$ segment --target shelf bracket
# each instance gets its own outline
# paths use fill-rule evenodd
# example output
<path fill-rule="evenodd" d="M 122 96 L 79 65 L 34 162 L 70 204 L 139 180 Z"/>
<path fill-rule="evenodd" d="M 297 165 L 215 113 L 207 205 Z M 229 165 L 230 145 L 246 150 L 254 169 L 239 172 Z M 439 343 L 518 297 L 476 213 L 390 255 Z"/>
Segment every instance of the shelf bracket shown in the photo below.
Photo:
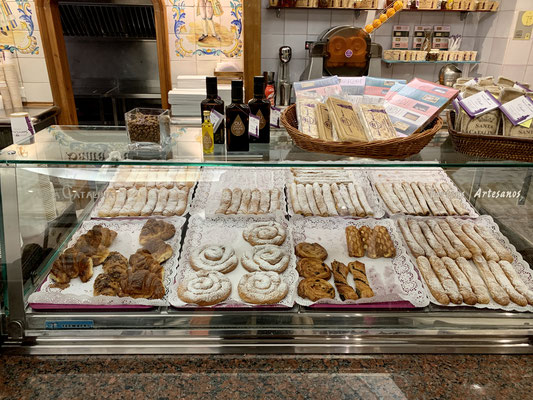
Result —
<path fill-rule="evenodd" d="M 354 12 L 355 19 L 358 19 L 359 18 L 361 14 L 361 10 L 355 9 Z"/>
<path fill-rule="evenodd" d="M 280 8 L 276 8 L 276 18 L 278 18 L 278 20 L 281 16 L 281 10 Z"/>
<path fill-rule="evenodd" d="M 462 21 L 466 20 L 466 19 L 468 15 L 468 11 L 461 11 L 460 14 L 460 21 Z"/>

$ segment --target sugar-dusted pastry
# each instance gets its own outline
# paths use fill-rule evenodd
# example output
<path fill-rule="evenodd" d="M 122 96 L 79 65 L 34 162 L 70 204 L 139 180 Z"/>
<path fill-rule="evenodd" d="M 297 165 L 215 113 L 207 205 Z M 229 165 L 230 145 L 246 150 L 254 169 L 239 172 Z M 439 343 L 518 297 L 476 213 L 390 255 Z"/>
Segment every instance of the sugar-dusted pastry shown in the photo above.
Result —
<path fill-rule="evenodd" d="M 145 205 L 147 200 L 147 191 L 146 187 L 141 187 L 137 192 L 136 199 L 132 209 L 131 216 L 140 216 L 141 212 Z"/>
<path fill-rule="evenodd" d="M 318 209 L 320 214 L 318 215 L 325 217 L 329 215 L 327 206 L 323 196 L 323 194 L 321 186 L 316 181 L 312 186 L 314 198 Z"/>
<path fill-rule="evenodd" d="M 132 212 L 134 204 L 135 204 L 137 192 L 137 189 L 133 188 L 127 190 L 127 199 L 124 205 L 120 211 L 118 216 L 130 216 Z"/>
<path fill-rule="evenodd" d="M 247 270 L 251 272 L 263 270 L 264 271 L 271 271 L 281 273 L 287 269 L 289 263 L 290 257 L 286 250 L 279 246 L 267 244 L 267 245 L 254 246 L 251 251 L 245 252 L 241 258 L 241 265 Z"/>
<path fill-rule="evenodd" d="M 243 232 L 243 238 L 253 246 L 268 244 L 279 245 L 283 244 L 286 238 L 286 230 L 280 223 L 273 221 L 266 221 L 264 222 L 255 222 L 248 225 Z"/>
<path fill-rule="evenodd" d="M 329 216 L 337 216 L 339 215 L 337 211 L 335 206 L 335 202 L 331 191 L 331 187 L 329 183 L 324 183 L 322 186 L 322 192 L 323 196 L 328 212 Z"/>
<path fill-rule="evenodd" d="M 422 255 L 417 258 L 417 265 L 419 270 L 431 293 L 436 300 L 440 303 L 447 306 L 450 302 L 449 298 L 436 275 L 428 259 Z"/>
<path fill-rule="evenodd" d="M 104 199 L 99 209 L 98 214 L 99 217 L 109 217 L 111 213 L 111 211 L 115 203 L 116 197 L 116 191 L 111 189 L 109 189 L 104 192 Z"/>
<path fill-rule="evenodd" d="M 296 256 L 303 258 L 313 258 L 318 259 L 323 261 L 327 258 L 328 254 L 325 248 L 320 245 L 321 244 L 315 243 L 311 243 L 303 242 L 295 245 L 295 252 Z"/>
<path fill-rule="evenodd" d="M 251 189 L 243 189 L 241 198 L 241 202 L 239 208 L 237 212 L 239 214 L 247 214 L 248 212 L 249 205 L 251 200 Z"/>
<path fill-rule="evenodd" d="M 339 191 L 346 206 L 348 210 L 349 215 L 353 216 L 357 216 L 357 212 L 353 204 L 346 186 L 342 184 L 341 184 L 337 187 L 339 187 Z"/>
<path fill-rule="evenodd" d="M 366 200 L 364 193 L 361 197 L 357 194 L 362 192 L 362 190 L 358 191 L 353 183 L 348 183 L 350 184 L 346 185 L 349 195 L 351 201 L 355 209 L 357 216 L 363 217 L 367 215 L 373 215 L 372 211 Z M 360 198 L 363 198 L 364 200 L 360 202 Z M 366 211 L 370 209 L 370 214 Z M 363 203 L 367 203 L 364 207 Z"/>
<path fill-rule="evenodd" d="M 467 248 L 473 256 L 482 254 L 482 252 L 478 245 L 463 231 L 460 224 L 455 219 L 451 217 L 446 217 L 446 221 L 452 231 Z"/>
<path fill-rule="evenodd" d="M 169 194 L 169 190 L 165 188 L 162 188 L 158 190 L 158 197 L 155 208 L 154 207 L 153 215 L 162 215 L 163 212 L 166 206 Z"/>
<path fill-rule="evenodd" d="M 412 190 L 415 195 L 416 199 L 418 202 L 422 211 L 422 215 L 429 215 L 430 211 L 426 200 L 424 195 L 416 182 L 411 182 L 410 185 Z"/>
<path fill-rule="evenodd" d="M 329 279 L 331 276 L 331 270 L 322 260 L 314 258 L 301 258 L 297 264 L 297 270 L 299 275 L 305 278 L 314 278 Z"/>
<path fill-rule="evenodd" d="M 126 201 L 127 197 L 127 190 L 124 188 L 120 188 L 117 192 L 115 202 L 109 214 L 110 217 L 114 217 L 118 216 Z"/>
<path fill-rule="evenodd" d="M 447 254 L 443 247 L 439 241 L 435 236 L 430 228 L 427 223 L 423 220 L 419 220 L 418 223 L 428 243 L 432 248 L 435 252 L 438 257 L 445 257 Z"/>
<path fill-rule="evenodd" d="M 182 189 L 178 189 L 178 198 L 176 207 L 174 211 L 174 215 L 181 216 L 184 214 L 187 206 L 188 198 L 188 189 L 189 188 L 185 187 Z"/>
<path fill-rule="evenodd" d="M 229 207 L 226 211 L 226 215 L 235 214 L 237 214 L 238 210 L 239 209 L 242 197 L 242 190 L 239 188 L 234 188 L 232 191 L 231 203 Z"/>
<path fill-rule="evenodd" d="M 126 183 L 131 172 L 131 169 L 128 167 L 119 167 L 117 173 L 114 178 L 113 187 L 118 189 L 126 186 Z"/>
<path fill-rule="evenodd" d="M 232 191 L 228 188 L 224 188 L 221 194 L 219 208 L 214 212 L 217 214 L 226 214 L 226 212 L 230 206 L 232 198 Z"/>
<path fill-rule="evenodd" d="M 445 235 L 451 244 L 461 257 L 468 259 L 472 259 L 472 254 L 468 248 L 464 244 L 455 234 L 451 229 L 447 221 L 443 220 L 438 220 L 438 224 L 442 231 Z"/>
<path fill-rule="evenodd" d="M 450 195 L 448 196 L 457 214 L 462 216 L 469 215 L 469 211 L 464 207 L 463 203 L 459 197 L 455 194 L 454 195 Z M 448 194 L 450 193 L 450 186 L 446 183 L 442 182 L 440 185 L 441 190 L 445 193 Z"/>
<path fill-rule="evenodd" d="M 505 291 L 500 285 L 497 281 L 490 269 L 486 261 L 481 255 L 477 254 L 473 256 L 473 260 L 478 269 L 478 270 L 486 285 L 493 300 L 497 303 L 501 305 L 506 306 L 510 303 L 510 299 L 508 295 Z"/>
<path fill-rule="evenodd" d="M 416 214 L 416 213 L 408 197 L 408 196 L 404 190 L 402 184 L 398 182 L 394 182 L 392 186 L 394 192 L 407 212 L 407 214 L 411 214 L 412 215 Z"/>
<path fill-rule="evenodd" d="M 463 299 L 455 282 L 449 273 L 447 269 L 441 259 L 435 256 L 431 256 L 429 259 L 435 273 L 439 279 L 446 293 L 450 299 L 452 303 L 457 304 L 462 304 Z"/>
<path fill-rule="evenodd" d="M 356 288 L 360 294 L 360 298 L 369 298 L 374 296 L 374 293 L 368 281 L 366 273 L 366 269 L 365 264 L 358 261 L 348 263 L 348 268 L 352 274 Z"/>
<path fill-rule="evenodd" d="M 166 185 L 167 181 L 167 177 L 168 169 L 164 168 L 162 168 L 158 170 L 155 176 L 156 186 L 159 188 L 163 187 L 167 187 Z M 171 185 L 171 187 L 169 189 L 173 187 Z"/>
<path fill-rule="evenodd" d="M 140 189 L 141 187 L 145 187 L 147 181 L 148 181 L 150 170 L 143 168 L 142 167 L 136 176 L 135 184 L 135 188 Z"/>
<path fill-rule="evenodd" d="M 292 207 L 294 214 L 299 214 L 303 213 L 298 200 L 297 185 L 297 184 L 293 182 L 289 186 L 289 195 L 292 206 Z"/>
<path fill-rule="evenodd" d="M 307 195 L 304 184 L 298 184 L 297 186 L 297 190 L 298 200 L 300 207 L 304 216 L 311 216 L 312 214 L 307 198 Z"/>
<path fill-rule="evenodd" d="M 312 185 L 308 184 L 306 186 L 305 184 L 306 195 L 309 206 L 313 215 L 316 216 L 320 215 L 320 212 L 316 203 L 316 202 Z"/>
<path fill-rule="evenodd" d="M 445 251 L 448 257 L 453 258 L 451 259 L 456 259 L 460 256 L 459 252 L 455 249 L 446 236 L 440 227 L 437 221 L 433 219 L 427 219 L 427 223 L 434 235 Z"/>
<path fill-rule="evenodd" d="M 509 250 L 506 249 L 494 235 L 489 229 L 477 224 L 473 226 L 475 230 L 483 240 L 485 240 L 496 253 L 500 259 L 506 261 L 513 262 L 513 258 Z"/>
<path fill-rule="evenodd" d="M 270 204 L 269 213 L 273 213 L 281 209 L 281 204 L 280 199 L 281 193 L 279 189 L 275 188 L 270 191 Z"/>
<path fill-rule="evenodd" d="M 309 277 L 300 281 L 298 285 L 298 295 L 303 298 L 307 298 L 313 301 L 317 301 L 321 299 L 334 299 L 335 295 L 335 290 L 331 284 L 326 280 L 319 278 Z"/>
<path fill-rule="evenodd" d="M 512 265 L 507 261 L 503 260 L 499 262 L 500 266 L 507 277 L 517 291 L 525 297 L 530 305 L 533 305 L 533 291 L 528 288 L 523 281 Z"/>
<path fill-rule="evenodd" d="M 262 189 L 261 191 L 259 207 L 259 213 L 262 214 L 267 214 L 269 210 L 270 206 L 270 190 L 266 189 Z"/>
<path fill-rule="evenodd" d="M 443 257 L 441 260 L 444 264 L 455 282 L 462 297 L 464 302 L 469 305 L 473 305 L 477 303 L 477 298 L 473 291 L 469 282 L 467 278 L 455 262 L 454 260 L 448 257 Z"/>
<path fill-rule="evenodd" d="M 424 215 L 424 213 L 419 203 L 413 190 L 408 182 L 401 182 L 401 187 L 405 193 L 407 199 L 411 205 L 416 215 Z"/>
<path fill-rule="evenodd" d="M 215 271 L 197 271 L 197 272 L 186 275 L 180 283 L 178 287 L 178 296 L 183 302 L 188 303 L 196 304 L 200 306 L 208 306 L 220 303 L 226 300 L 231 295 L 231 281 L 224 275 Z"/>
<path fill-rule="evenodd" d="M 432 210 L 434 215 L 439 216 L 443 216 L 447 215 L 447 212 L 440 199 L 439 195 L 436 191 L 434 185 L 430 183 L 426 183 L 424 186 L 425 186 L 426 192 L 430 197 L 435 207 L 435 210 Z"/>
<path fill-rule="evenodd" d="M 238 260 L 234 250 L 232 247 L 223 245 L 203 245 L 194 249 L 191 254 L 190 260 L 190 264 L 193 269 L 196 270 L 216 271 L 224 274 L 232 271 L 238 266 Z"/>
<path fill-rule="evenodd" d="M 463 273 L 467 278 L 469 282 L 471 287 L 477 298 L 477 302 L 481 304 L 488 304 L 490 301 L 490 295 L 486 285 L 480 275 L 477 271 L 476 267 L 469 262 L 463 257 L 458 257 L 455 261 L 457 265 Z"/>
<path fill-rule="evenodd" d="M 133 271 L 129 270 L 127 276 L 120 281 L 121 291 L 119 295 L 121 297 L 143 298 L 150 299 L 162 299 L 165 295 L 165 288 L 159 276 L 147 270 L 139 270 Z"/>
<path fill-rule="evenodd" d="M 332 269 L 334 278 L 334 282 L 340 297 L 342 301 L 349 300 L 357 300 L 360 298 L 360 294 L 358 291 L 348 284 L 347 278 L 350 271 L 348 267 L 344 264 L 335 260 L 332 263 Z"/>
<path fill-rule="evenodd" d="M 241 278 L 238 285 L 238 290 L 240 298 L 245 302 L 253 304 L 274 304 L 278 303 L 284 299 L 288 293 L 288 286 L 281 276 L 278 273 L 270 271 L 258 271 L 245 274 Z"/>
<path fill-rule="evenodd" d="M 402 218 L 397 221 L 398 225 L 403 236 L 406 242 L 414 257 L 417 258 L 425 255 L 424 249 L 419 245 L 417 240 L 414 237 L 406 221 Z"/>
<path fill-rule="evenodd" d="M 399 208 L 400 202 L 394 194 L 392 190 L 392 184 L 388 183 L 376 183 L 375 186 L 378 192 L 388 208 L 392 214 L 397 214 L 403 211 Z"/>
<path fill-rule="evenodd" d="M 155 208 L 157 201 L 157 195 L 158 197 L 157 189 L 153 188 L 148 191 L 147 196 L 147 200 L 141 211 L 141 215 L 143 216 L 147 216 L 152 215 L 153 212 Z"/>
<path fill-rule="evenodd" d="M 426 185 L 422 182 L 418 182 L 418 187 L 424 198 L 426 202 L 429 209 L 433 215 L 440 215 L 440 211 L 441 212 L 434 202 L 433 198 L 427 190 L 427 189 Z"/>
<path fill-rule="evenodd" d="M 437 255 L 433 249 L 429 244 L 426 239 L 417 221 L 413 219 L 408 219 L 407 223 L 413 236 L 417 242 L 424 250 L 426 257 Z"/>
<path fill-rule="evenodd" d="M 176 230 L 173 224 L 167 222 L 160 219 L 149 219 L 143 226 L 140 233 L 139 238 L 139 244 L 144 245 L 154 239 L 168 240 L 172 238 L 175 234 Z"/>
<path fill-rule="evenodd" d="M 162 213 L 165 216 L 171 216 L 175 215 L 175 210 L 178 204 L 178 197 L 179 189 L 174 187 L 175 188 L 170 189 L 168 198 L 167 203 Z"/>
<path fill-rule="evenodd" d="M 350 213 L 348 208 L 336 183 L 330 184 L 331 192 L 335 201 L 336 208 L 338 212 L 338 214 L 342 216 L 346 216 Z"/>
<path fill-rule="evenodd" d="M 358 228 L 352 225 L 348 225 L 345 230 L 348 253 L 349 257 L 362 257 L 365 255 L 365 251 L 359 230 Z"/>
<path fill-rule="evenodd" d="M 157 262 L 162 263 L 169 259 L 173 255 L 173 251 L 171 246 L 164 241 L 160 239 L 154 239 L 147 242 L 143 247 L 143 249 L 148 251 Z"/>
<path fill-rule="evenodd" d="M 465 223 L 462 225 L 462 229 L 465 234 L 473 240 L 480 249 L 483 255 L 486 260 L 490 260 L 498 262 L 500 259 L 498 255 L 492 248 L 475 230 L 473 224 L 469 223 Z"/>
<path fill-rule="evenodd" d="M 521 306 L 527 306 L 528 302 L 525 296 L 524 296 L 518 292 L 507 277 L 499 263 L 498 263 L 489 259 L 488 264 L 490 270 L 500 285 L 505 291 L 513 302 Z"/>
<path fill-rule="evenodd" d="M 251 198 L 248 210 L 248 214 L 258 214 L 259 210 L 260 200 L 261 196 L 261 192 L 257 189 L 253 189 L 251 194 Z"/>
<path fill-rule="evenodd" d="M 440 190 L 440 185 L 436 183 L 435 188 L 441 202 L 445 209 L 448 215 L 452 216 L 457 214 L 449 196 L 448 197 L 448 192 L 443 190 Z"/>

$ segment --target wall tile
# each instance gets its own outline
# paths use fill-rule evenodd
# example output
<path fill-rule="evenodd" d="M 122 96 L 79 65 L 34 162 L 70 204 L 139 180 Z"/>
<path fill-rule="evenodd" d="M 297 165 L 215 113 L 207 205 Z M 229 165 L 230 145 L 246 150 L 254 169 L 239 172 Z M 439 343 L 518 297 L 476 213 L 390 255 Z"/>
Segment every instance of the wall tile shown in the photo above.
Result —
<path fill-rule="evenodd" d="M 508 78 L 510 78 L 516 81 L 522 82 L 524 80 L 524 76 L 526 71 L 526 66 L 524 65 L 513 65 L 505 64 L 502 66 L 501 75 L 502 75 Z"/>
<path fill-rule="evenodd" d="M 26 96 L 26 102 L 52 102 L 53 100 L 50 85 L 49 83 L 24 83 L 24 92 Z"/>
<path fill-rule="evenodd" d="M 20 77 L 23 82 L 34 83 L 38 83 L 49 82 L 49 79 L 47 71 L 46 64 L 44 58 L 38 58 L 34 59 L 30 58 L 22 58 L 18 60 L 20 72 Z"/>
<path fill-rule="evenodd" d="M 498 38 L 494 38 L 493 40 L 490 57 L 489 57 L 488 61 L 491 63 L 503 63 L 504 55 L 505 57 L 508 41 L 508 39 Z"/>
<path fill-rule="evenodd" d="M 285 17 L 286 13 L 285 10 L 281 10 L 280 18 L 276 18 L 276 11 L 274 10 L 263 9 L 262 15 L 263 17 L 261 29 L 263 34 L 265 33 L 274 34 L 280 34 L 284 32 L 285 22 Z"/>
<path fill-rule="evenodd" d="M 501 75 L 502 67 L 502 65 L 500 64 L 489 63 L 488 65 L 487 63 L 487 68 L 485 74 L 486 76 L 490 76 L 497 77 Z"/>
<path fill-rule="evenodd" d="M 429 64 L 431 65 L 415 65 L 414 70 L 414 76 L 429 81 L 434 82 L 438 81 L 438 71 L 440 70 L 441 66 L 442 65 L 433 65 Z"/>
<path fill-rule="evenodd" d="M 197 64 L 196 74 L 201 75 L 207 75 L 212 76 L 217 65 L 218 61 L 214 60 L 207 60 L 203 61 L 198 61 Z"/>
<path fill-rule="evenodd" d="M 289 35 L 285 36 L 285 40 L 284 45 L 290 46 L 292 49 L 292 59 L 305 59 L 307 55 L 307 50 L 305 50 L 305 43 L 307 39 L 307 35 Z"/>
<path fill-rule="evenodd" d="M 197 61 L 193 60 L 186 59 L 181 61 L 170 61 L 171 73 L 172 87 L 176 88 L 177 78 L 180 75 L 193 75 L 197 74 Z"/>
<path fill-rule="evenodd" d="M 400 15 L 396 15 L 391 19 L 390 19 L 376 30 L 374 34 L 376 36 L 383 36 L 392 37 L 392 34 L 394 25 L 398 25 L 399 23 Z M 362 27 L 363 27 L 363 23 L 361 21 L 361 25 L 359 25 L 359 21 L 357 21 L 357 24 Z"/>
<path fill-rule="evenodd" d="M 414 65 L 412 64 L 395 64 L 392 68 L 392 78 L 397 79 L 404 79 L 408 81 L 410 81 L 414 76 Z"/>
<path fill-rule="evenodd" d="M 278 57 L 279 52 L 279 48 L 284 44 L 285 40 L 285 36 L 281 34 L 269 34 L 265 35 L 262 35 L 261 42 L 261 58 L 274 58 Z"/>
<path fill-rule="evenodd" d="M 387 50 L 391 48 L 392 42 L 392 38 L 389 36 L 375 36 L 372 41 L 381 45 L 383 49 L 383 50 Z"/>
<path fill-rule="evenodd" d="M 492 50 L 493 38 L 489 38 L 487 37 L 485 38 L 479 38 L 476 42 L 477 46 L 474 50 L 478 50 L 478 60 L 482 62 L 488 62 L 491 55 Z"/>
<path fill-rule="evenodd" d="M 306 60 L 300 59 L 296 59 L 291 61 L 290 66 L 290 76 L 291 82 L 300 81 L 300 77 L 306 65 Z"/>
<path fill-rule="evenodd" d="M 464 26 L 463 35 L 466 36 L 477 36 L 478 34 L 478 25 L 481 13 L 467 13 L 466 17 L 464 21 Z"/>
<path fill-rule="evenodd" d="M 400 12 L 399 15 L 399 24 L 404 25 L 417 25 L 421 23 L 422 17 L 422 13 L 420 12 Z M 425 13 L 424 16 L 429 15 L 429 13 Z"/>
<path fill-rule="evenodd" d="M 531 40 L 514 40 L 510 39 L 508 42 L 505 54 L 504 63 L 514 65 L 527 65 L 532 46 Z"/>
<path fill-rule="evenodd" d="M 500 11 L 513 10 L 514 10 L 517 4 L 517 0 L 502 0 L 504 1 L 500 1 Z"/>
<path fill-rule="evenodd" d="M 496 25 L 494 31 L 494 37 L 499 38 L 507 38 L 511 34 L 511 30 L 514 26 L 516 20 L 515 17 L 515 12 L 511 11 L 499 11 L 497 15 Z"/>
<path fill-rule="evenodd" d="M 309 17 L 308 22 L 307 33 L 310 34 L 317 35 L 321 33 L 332 26 L 331 23 L 331 10 L 318 10 L 316 11 L 309 11 Z"/>
<path fill-rule="evenodd" d="M 494 37 L 494 33 L 496 29 L 497 21 L 497 13 L 480 13 L 479 21 L 477 25 L 477 29 L 475 31 L 475 36 L 484 37 Z"/>
<path fill-rule="evenodd" d="M 331 13 L 331 26 L 346 25 L 353 25 L 354 23 L 354 12 L 350 10 L 332 10 Z"/>
<path fill-rule="evenodd" d="M 284 34 L 307 34 L 308 24 L 308 10 L 303 10 L 298 9 L 286 12 L 285 17 Z"/>
<path fill-rule="evenodd" d="M 449 25 L 450 27 L 450 31 L 451 35 L 463 35 L 465 22 L 460 19 L 461 13 L 452 12 L 450 13 L 445 13 L 442 25 Z M 425 23 L 425 19 L 424 17 L 424 21 Z"/>
<path fill-rule="evenodd" d="M 275 78 L 277 81 L 277 77 L 279 65 L 279 59 L 271 58 L 263 58 L 261 61 L 261 70 L 264 71 L 270 71 L 275 72 Z"/>
<path fill-rule="evenodd" d="M 528 65 L 525 71 L 524 77 L 523 79 L 525 83 L 528 83 L 533 84 L 533 65 Z"/>

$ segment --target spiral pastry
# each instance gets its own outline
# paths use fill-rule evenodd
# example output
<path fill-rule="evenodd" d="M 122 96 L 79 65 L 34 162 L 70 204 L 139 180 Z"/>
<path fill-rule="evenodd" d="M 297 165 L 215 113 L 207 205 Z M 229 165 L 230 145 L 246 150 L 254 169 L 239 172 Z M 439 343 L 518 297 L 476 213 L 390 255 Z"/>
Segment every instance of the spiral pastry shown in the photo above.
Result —
<path fill-rule="evenodd" d="M 232 247 L 221 245 L 203 245 L 192 252 L 190 260 L 191 267 L 195 270 L 200 271 L 200 270 L 213 271 L 224 273 L 228 273 L 235 269 L 238 264 L 238 260 Z"/>
<path fill-rule="evenodd" d="M 286 270 L 290 259 L 286 250 L 278 246 L 272 245 L 260 245 L 253 248 L 251 253 L 245 253 L 240 260 L 244 268 L 251 272 L 263 270 L 264 271 L 271 271 L 281 273 Z"/>
<path fill-rule="evenodd" d="M 231 292 L 231 282 L 226 276 L 218 272 L 212 271 L 199 271 L 182 279 L 178 289 L 178 297 L 183 301 L 187 303 L 193 303 L 202 306 L 210 306 L 222 302 L 228 298 Z"/>
<path fill-rule="evenodd" d="M 239 295 L 243 301 L 253 304 L 276 304 L 286 297 L 288 290 L 288 286 L 283 280 L 279 274 L 271 271 L 259 271 L 245 274 L 241 279 L 238 286 Z"/>
<path fill-rule="evenodd" d="M 250 224 L 244 229 L 243 234 L 244 239 L 254 246 L 259 245 L 271 244 L 272 245 L 282 245 L 286 238 L 286 232 L 284 227 L 280 224 L 273 221 L 267 222 L 258 222 Z"/>

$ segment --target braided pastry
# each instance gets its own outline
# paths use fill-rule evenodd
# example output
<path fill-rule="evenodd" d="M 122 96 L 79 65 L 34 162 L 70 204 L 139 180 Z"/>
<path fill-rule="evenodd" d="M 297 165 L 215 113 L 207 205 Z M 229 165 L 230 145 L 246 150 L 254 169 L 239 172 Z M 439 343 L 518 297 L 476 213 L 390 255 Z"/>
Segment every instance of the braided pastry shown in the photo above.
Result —
<path fill-rule="evenodd" d="M 349 272 L 349 268 L 345 265 L 335 260 L 332 263 L 332 267 L 335 285 L 342 301 L 349 300 L 358 300 L 361 296 L 358 290 L 350 286 L 347 281 L 347 277 Z"/>
<path fill-rule="evenodd" d="M 289 263 L 289 256 L 285 250 L 278 246 L 272 245 L 261 245 L 253 247 L 251 253 L 245 253 L 240 260 L 244 268 L 251 272 L 263 270 L 264 271 L 273 271 L 279 273 L 285 271 Z"/>
<path fill-rule="evenodd" d="M 318 259 L 323 261 L 327 258 L 328 254 L 325 248 L 320 245 L 321 244 L 315 243 L 311 243 L 303 242 L 295 245 L 295 253 L 298 257 L 305 258 L 313 258 Z"/>
<path fill-rule="evenodd" d="M 243 275 L 238 285 L 239 295 L 243 301 L 253 304 L 274 304 L 278 303 L 285 298 L 288 292 L 288 286 L 283 280 L 279 274 L 271 271 L 260 271 L 258 272 L 254 272 Z"/>
<path fill-rule="evenodd" d="M 144 245 L 151 240 L 156 239 L 166 240 L 170 239 L 175 235 L 176 231 L 174 225 L 159 219 L 150 219 L 145 223 L 140 232 L 139 241 L 141 245 Z"/>
<path fill-rule="evenodd" d="M 374 293 L 369 284 L 366 273 L 366 269 L 365 264 L 358 261 L 348 263 L 348 267 L 353 276 L 355 285 L 357 289 L 359 289 L 361 299 L 362 298 L 366 298 L 373 297 Z"/>
<path fill-rule="evenodd" d="M 221 245 L 203 245 L 192 252 L 190 260 L 191 267 L 195 270 L 199 270 L 216 271 L 222 273 L 227 273 L 232 271 L 238 266 L 238 260 L 232 247 Z"/>
<path fill-rule="evenodd" d="M 210 306 L 222 302 L 228 298 L 231 292 L 231 281 L 224 275 L 215 271 L 199 271 L 186 277 L 180 283 L 178 289 L 178 296 L 183 302 L 197 304 L 201 306 Z"/>
<path fill-rule="evenodd" d="M 299 283 L 298 288 L 298 295 L 303 298 L 307 298 L 313 301 L 317 301 L 321 299 L 327 298 L 332 299 L 335 297 L 335 290 L 331 284 L 324 279 L 318 278 L 309 277 L 304 279 Z"/>
<path fill-rule="evenodd" d="M 244 229 L 243 234 L 244 239 L 249 242 L 252 246 L 268 244 L 277 245 L 283 244 L 286 238 L 286 232 L 284 227 L 277 222 L 270 221 L 268 222 L 256 222 L 249 225 Z"/>
<path fill-rule="evenodd" d="M 314 258 L 303 258 L 298 261 L 297 266 L 297 270 L 300 276 L 307 278 L 318 278 L 328 280 L 331 276 L 331 271 L 329 267 L 325 263 L 318 259 Z"/>

